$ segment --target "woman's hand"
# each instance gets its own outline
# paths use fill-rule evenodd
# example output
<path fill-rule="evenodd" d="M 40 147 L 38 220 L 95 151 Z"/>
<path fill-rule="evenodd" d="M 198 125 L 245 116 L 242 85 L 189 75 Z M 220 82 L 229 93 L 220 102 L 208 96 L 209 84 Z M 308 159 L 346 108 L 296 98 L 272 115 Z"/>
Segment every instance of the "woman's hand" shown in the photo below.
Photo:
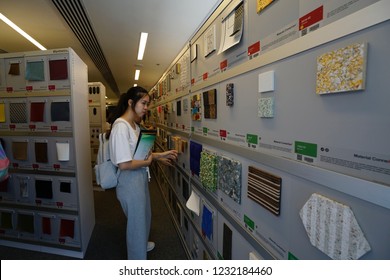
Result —
<path fill-rule="evenodd" d="M 153 153 L 153 158 L 157 160 L 166 165 L 173 166 L 175 161 L 177 161 L 178 157 L 178 152 L 175 150 L 171 150 L 167 151 L 158 153 Z"/>

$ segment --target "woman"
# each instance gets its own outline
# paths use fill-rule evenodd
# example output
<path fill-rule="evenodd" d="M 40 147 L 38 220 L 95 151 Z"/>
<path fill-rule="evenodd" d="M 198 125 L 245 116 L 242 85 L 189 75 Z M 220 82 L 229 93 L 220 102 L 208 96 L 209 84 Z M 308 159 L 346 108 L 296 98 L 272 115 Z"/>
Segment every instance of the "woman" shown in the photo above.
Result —
<path fill-rule="evenodd" d="M 125 93 L 121 95 L 117 106 L 110 119 L 112 125 L 109 134 L 110 142 L 110 156 L 113 163 L 118 166 L 121 171 L 118 180 L 119 182 L 116 188 L 116 195 L 127 218 L 127 230 L 126 235 L 128 259 L 146 260 L 147 250 L 154 248 L 154 243 L 148 241 L 151 219 L 151 210 L 148 183 L 148 167 L 153 160 L 160 160 L 166 164 L 170 164 L 177 159 L 177 151 L 173 150 L 167 151 L 160 153 L 151 153 L 146 160 L 133 160 L 133 156 L 140 131 L 137 121 L 147 113 L 150 98 L 146 90 L 141 87 L 132 87 Z"/>

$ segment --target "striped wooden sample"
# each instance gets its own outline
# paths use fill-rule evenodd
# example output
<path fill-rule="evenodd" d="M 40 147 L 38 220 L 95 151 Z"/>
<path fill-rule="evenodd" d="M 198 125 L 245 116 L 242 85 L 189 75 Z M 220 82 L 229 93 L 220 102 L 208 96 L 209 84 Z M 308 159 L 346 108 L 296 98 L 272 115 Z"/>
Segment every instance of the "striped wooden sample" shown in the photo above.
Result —
<path fill-rule="evenodd" d="M 276 215 L 280 215 L 281 186 L 282 178 L 256 168 L 252 166 L 248 166 L 248 190 L 247 194 L 249 198 L 253 200 L 271 212 Z"/>

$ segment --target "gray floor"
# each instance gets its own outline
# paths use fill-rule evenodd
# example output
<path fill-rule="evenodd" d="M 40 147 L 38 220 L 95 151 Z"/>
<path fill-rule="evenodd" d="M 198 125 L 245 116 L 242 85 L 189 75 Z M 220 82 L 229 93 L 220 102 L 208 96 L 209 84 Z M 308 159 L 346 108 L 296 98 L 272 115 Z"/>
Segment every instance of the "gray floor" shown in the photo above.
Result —
<path fill-rule="evenodd" d="M 110 190 L 106 191 L 94 191 L 95 208 L 96 224 L 86 253 L 84 259 L 91 260 L 117 260 L 126 259 L 126 252 L 125 229 L 126 220 L 115 194 L 115 190 Z M 156 243 L 155 249 L 148 253 L 148 259 L 153 260 L 183 260 L 188 259 L 172 222 L 171 217 L 165 204 L 160 191 L 156 183 L 152 181 L 150 184 L 150 188 L 152 208 L 152 223 L 150 239 Z M 2 246 L 0 246 L 0 259 L 5 260 L 69 260 L 74 259 L 69 257 Z"/>

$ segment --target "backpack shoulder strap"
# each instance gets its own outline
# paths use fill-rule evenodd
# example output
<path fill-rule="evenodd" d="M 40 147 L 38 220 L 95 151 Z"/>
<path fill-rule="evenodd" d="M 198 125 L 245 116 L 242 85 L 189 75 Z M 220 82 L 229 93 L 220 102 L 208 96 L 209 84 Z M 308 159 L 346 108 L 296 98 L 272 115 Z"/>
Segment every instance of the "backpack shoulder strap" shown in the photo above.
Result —
<path fill-rule="evenodd" d="M 97 164 L 102 164 L 100 163 L 104 162 L 104 133 L 100 133 L 99 136 L 99 145 L 97 157 Z"/>

